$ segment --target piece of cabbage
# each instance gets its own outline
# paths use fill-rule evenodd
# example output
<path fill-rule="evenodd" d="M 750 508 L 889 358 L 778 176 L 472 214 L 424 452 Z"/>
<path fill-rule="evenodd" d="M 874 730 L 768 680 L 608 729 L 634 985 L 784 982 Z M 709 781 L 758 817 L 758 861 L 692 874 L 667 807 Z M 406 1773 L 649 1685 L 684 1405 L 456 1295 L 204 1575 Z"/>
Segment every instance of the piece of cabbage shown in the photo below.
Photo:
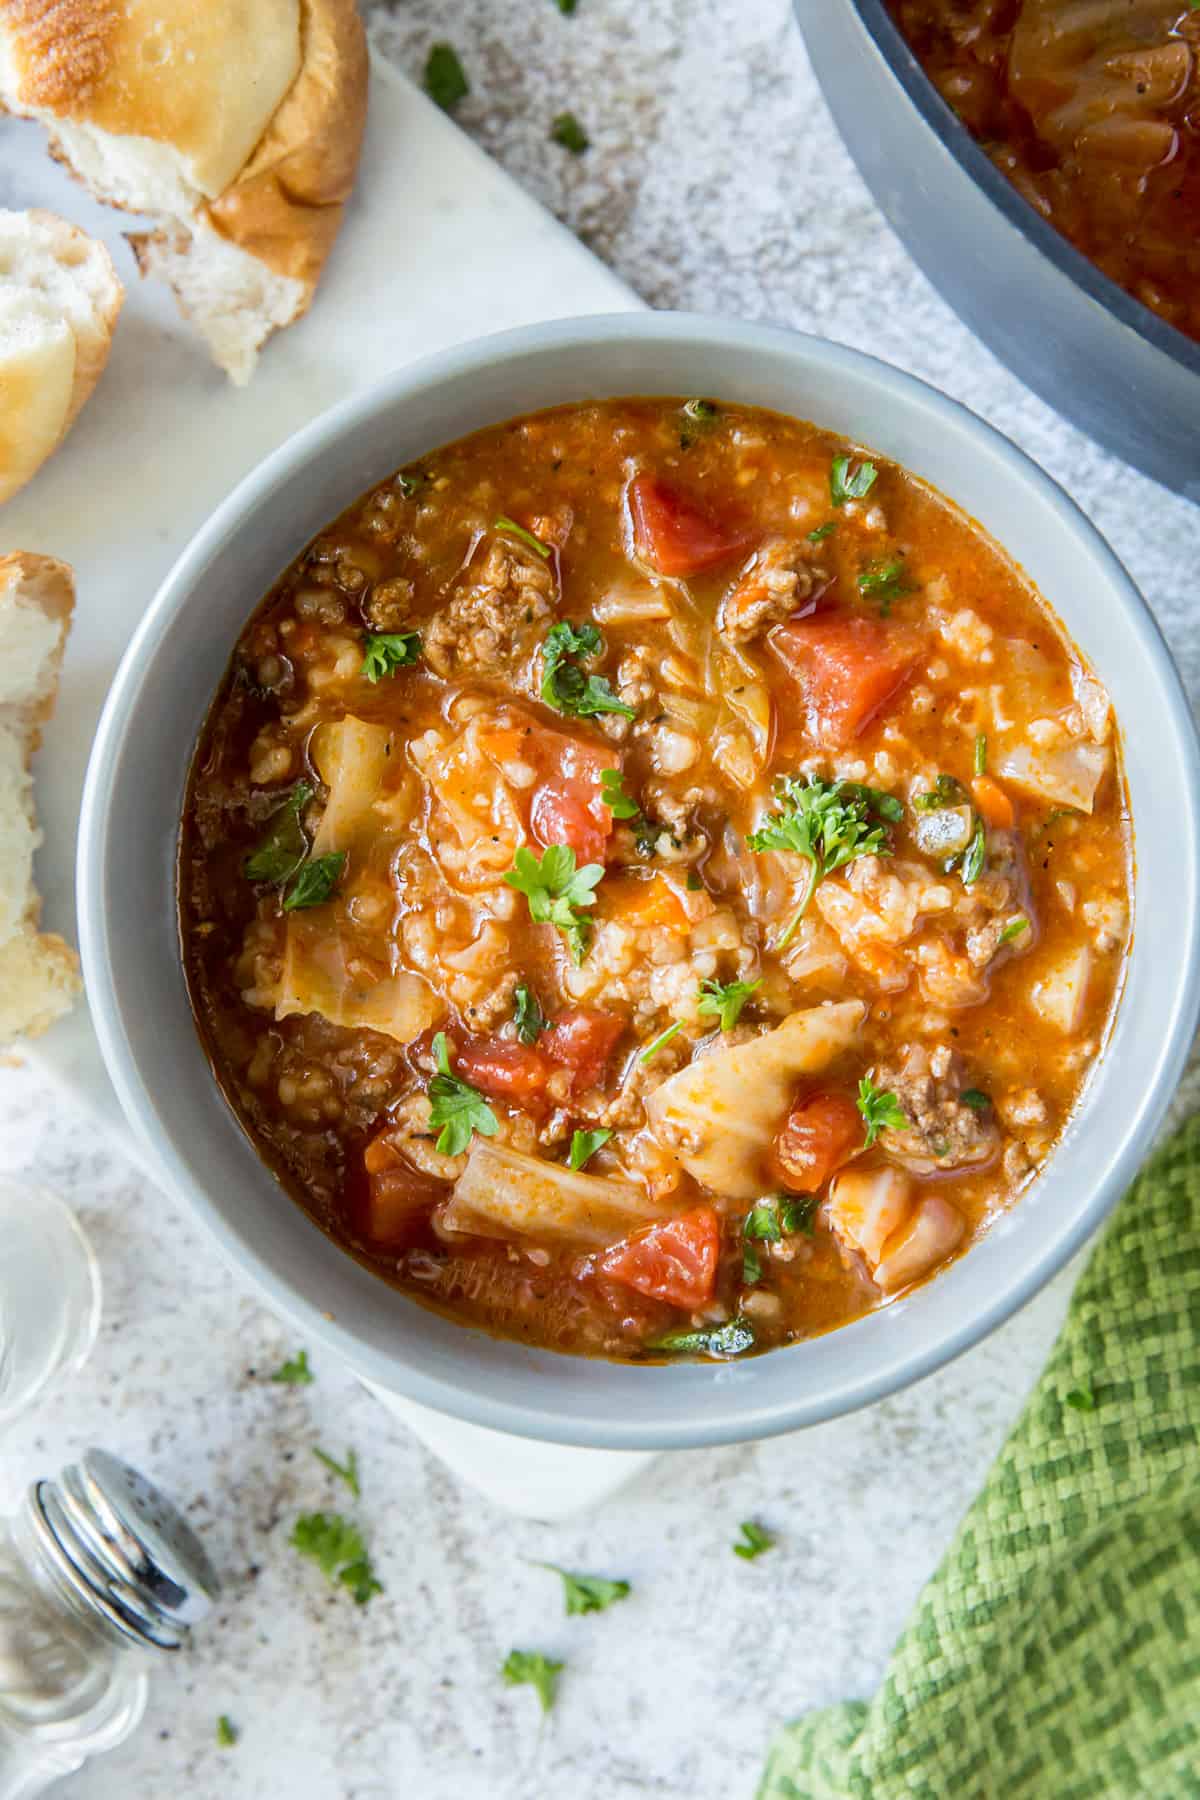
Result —
<path fill-rule="evenodd" d="M 646 1109 L 654 1136 L 699 1182 L 719 1196 L 748 1201 L 761 1195 L 766 1184 L 765 1159 L 789 1109 L 796 1080 L 821 1071 L 857 1042 L 866 1006 L 856 1000 L 814 1007 L 791 1015 L 773 1030 L 749 1042 L 710 1053 L 671 1076 L 647 1098 Z"/>
<path fill-rule="evenodd" d="M 444 872 L 455 886 L 468 889 L 497 884 L 510 865 L 525 834 L 512 791 L 483 740 L 496 723 L 477 714 L 454 744 L 435 744 L 428 738 L 417 739 L 408 750 L 413 763 L 434 798 L 430 844 Z"/>
<path fill-rule="evenodd" d="M 1060 749 L 1039 749 L 1023 743 L 1002 751 L 995 760 L 995 774 L 1053 804 L 1092 814 L 1097 789 L 1110 764 L 1110 748 L 1089 742 L 1077 742 Z"/>
<path fill-rule="evenodd" d="M 441 1213 L 440 1224 L 446 1230 L 500 1238 L 526 1237 L 588 1249 L 604 1248 L 623 1239 L 634 1230 L 669 1215 L 638 1186 L 618 1180 L 583 1173 L 476 1138 L 466 1168 Z"/>

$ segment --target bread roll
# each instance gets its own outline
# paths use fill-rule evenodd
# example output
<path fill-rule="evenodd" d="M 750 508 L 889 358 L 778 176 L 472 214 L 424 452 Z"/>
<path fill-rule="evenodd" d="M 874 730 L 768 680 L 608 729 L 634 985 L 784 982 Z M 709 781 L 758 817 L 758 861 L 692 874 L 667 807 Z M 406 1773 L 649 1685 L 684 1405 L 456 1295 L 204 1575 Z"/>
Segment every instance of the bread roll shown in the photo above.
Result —
<path fill-rule="evenodd" d="M 0 211 L 0 506 L 23 485 L 60 443 L 94 387 L 104 366 L 124 293 L 105 247 L 76 227 L 45 211 Z"/>
<path fill-rule="evenodd" d="M 0 1044 L 20 1035 L 37 1035 L 69 1008 L 80 989 L 77 956 L 58 935 L 38 933 L 40 901 L 33 879 L 33 854 L 41 840 L 35 821 L 30 760 L 40 740 L 40 727 L 53 708 L 74 598 L 72 574 L 65 564 L 43 556 L 19 553 L 0 557 Z"/>
<path fill-rule="evenodd" d="M 130 235 L 142 272 L 167 279 L 217 361 L 239 386 L 249 380 L 264 339 L 306 311 L 337 232 L 357 167 L 366 112 L 367 64 L 365 37 L 353 0 L 124 0 L 0 0 L 0 104 L 48 126 L 53 150 L 101 200 L 156 218 L 156 230 Z"/>

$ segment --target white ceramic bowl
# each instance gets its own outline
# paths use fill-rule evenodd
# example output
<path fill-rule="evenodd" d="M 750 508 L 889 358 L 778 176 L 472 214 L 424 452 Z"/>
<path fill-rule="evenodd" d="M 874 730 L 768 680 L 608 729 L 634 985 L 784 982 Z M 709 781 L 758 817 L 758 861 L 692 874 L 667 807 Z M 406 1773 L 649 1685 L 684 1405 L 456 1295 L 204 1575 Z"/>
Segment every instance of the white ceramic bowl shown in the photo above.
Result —
<path fill-rule="evenodd" d="M 1096 1228 L 1133 1175 L 1171 1096 L 1194 1030 L 1200 996 L 1197 961 L 1200 757 L 1183 689 L 1150 613 L 1120 564 L 1066 495 L 1002 436 L 930 387 L 849 349 L 775 329 L 676 315 L 629 315 L 535 326 L 466 345 L 392 375 L 302 430 L 235 490 L 179 559 L 129 647 L 104 710 L 87 777 L 79 852 L 80 933 L 90 1005 L 109 1069 L 129 1119 L 228 1256 L 309 1344 L 328 1347 L 383 1387 L 478 1424 L 564 1443 L 613 1448 L 681 1447 L 769 1435 L 847 1412 L 924 1375 L 978 1340 L 1035 1293 Z M 956 500 L 1019 560 L 1108 684 L 1122 728 L 1136 836 L 1136 931 L 1116 1028 L 1061 1145 L 1043 1177 L 961 1262 L 906 1298 L 833 1334 L 739 1363 L 638 1368 L 536 1351 L 459 1326 L 411 1302 L 356 1264 L 308 1220 L 258 1159 L 214 1083 L 194 1029 L 180 964 L 175 893 L 177 833 L 187 770 L 200 725 L 246 618 L 271 584 L 311 537 L 376 480 L 426 451 L 487 425 L 553 404 L 614 395 L 699 393 L 769 407 L 819 423 L 894 458 Z"/>

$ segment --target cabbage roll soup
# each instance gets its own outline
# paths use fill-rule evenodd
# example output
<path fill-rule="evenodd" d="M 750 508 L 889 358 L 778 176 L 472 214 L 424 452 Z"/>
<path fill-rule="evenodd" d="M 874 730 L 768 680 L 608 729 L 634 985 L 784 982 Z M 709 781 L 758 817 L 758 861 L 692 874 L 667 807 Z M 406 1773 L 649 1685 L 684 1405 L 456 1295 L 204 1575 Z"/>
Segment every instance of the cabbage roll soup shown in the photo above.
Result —
<path fill-rule="evenodd" d="M 966 1251 L 1050 1157 L 1107 1037 L 1130 931 L 1131 839 L 1117 738 L 1106 693 L 1019 569 L 949 501 L 882 457 L 803 422 L 716 401 L 632 399 L 561 408 L 480 432 L 386 479 L 312 542 L 253 614 L 201 735 L 188 794 L 179 865 L 183 939 L 192 1003 L 219 1082 L 258 1151 L 322 1230 L 399 1290 L 468 1323 L 555 1350 L 629 1359 L 750 1354 L 831 1329 L 892 1301 Z"/>

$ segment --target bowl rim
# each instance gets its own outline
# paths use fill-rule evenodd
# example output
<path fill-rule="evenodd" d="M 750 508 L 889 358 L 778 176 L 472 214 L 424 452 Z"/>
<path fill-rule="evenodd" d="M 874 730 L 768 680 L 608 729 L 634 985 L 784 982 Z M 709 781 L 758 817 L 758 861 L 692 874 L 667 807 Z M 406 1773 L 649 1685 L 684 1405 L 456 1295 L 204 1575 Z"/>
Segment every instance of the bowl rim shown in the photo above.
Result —
<path fill-rule="evenodd" d="M 1153 312 L 1102 271 L 1039 213 L 999 171 L 935 86 L 887 8 L 886 0 L 848 0 L 877 50 L 925 125 L 1013 229 L 1022 235 L 1068 279 L 1123 326 L 1192 375 L 1200 376 L 1200 344 Z"/>
<path fill-rule="evenodd" d="M 1088 1239 L 1129 1185 L 1178 1085 L 1200 1013 L 1200 908 L 1191 889 L 1189 956 L 1156 1047 L 1153 1080 L 1141 1085 L 1113 1147 L 1106 1173 L 1069 1221 L 1047 1210 L 1037 1241 L 987 1302 L 960 1320 L 925 1330 L 925 1342 L 885 1354 L 867 1373 L 828 1382 L 815 1393 L 797 1383 L 786 1402 L 717 1387 L 726 1366 L 690 1365 L 712 1379 L 714 1395 L 702 1416 L 689 1416 L 686 1400 L 669 1424 L 628 1416 L 618 1425 L 587 1419 L 582 1391 L 570 1407 L 497 1397 L 425 1369 L 405 1351 L 378 1350 L 303 1294 L 246 1242 L 172 1141 L 126 1036 L 106 954 L 105 859 L 113 780 L 127 732 L 135 720 L 141 674 L 221 542 L 279 489 L 290 470 L 331 454 L 361 420 L 501 360 L 605 347 L 615 356 L 632 341 L 685 344 L 714 357 L 738 352 L 786 357 L 873 383 L 882 409 L 891 396 L 962 428 L 980 450 L 1005 463 L 1055 517 L 1060 530 L 1103 570 L 1122 600 L 1164 697 L 1168 719 L 1178 738 L 1187 807 L 1182 846 L 1200 866 L 1200 747 L 1185 690 L 1153 613 L 1115 554 L 1070 496 L 1034 461 L 994 427 L 926 382 L 861 351 L 779 327 L 686 314 L 633 312 L 544 322 L 469 341 L 396 370 L 310 421 L 246 476 L 194 535 L 155 595 L 125 652 L 104 706 L 88 765 L 81 812 L 77 862 L 79 937 L 89 1003 L 102 1054 L 124 1112 L 168 1184 L 203 1223 L 227 1261 L 305 1340 L 339 1356 L 370 1381 L 442 1413 L 513 1435 L 596 1448 L 640 1450 L 695 1447 L 772 1436 L 854 1411 L 921 1379 L 976 1344 L 1034 1296 Z M 739 1373 L 772 1364 L 778 1352 L 737 1365 Z M 636 1379 L 652 1383 L 656 1369 L 642 1368 Z"/>

